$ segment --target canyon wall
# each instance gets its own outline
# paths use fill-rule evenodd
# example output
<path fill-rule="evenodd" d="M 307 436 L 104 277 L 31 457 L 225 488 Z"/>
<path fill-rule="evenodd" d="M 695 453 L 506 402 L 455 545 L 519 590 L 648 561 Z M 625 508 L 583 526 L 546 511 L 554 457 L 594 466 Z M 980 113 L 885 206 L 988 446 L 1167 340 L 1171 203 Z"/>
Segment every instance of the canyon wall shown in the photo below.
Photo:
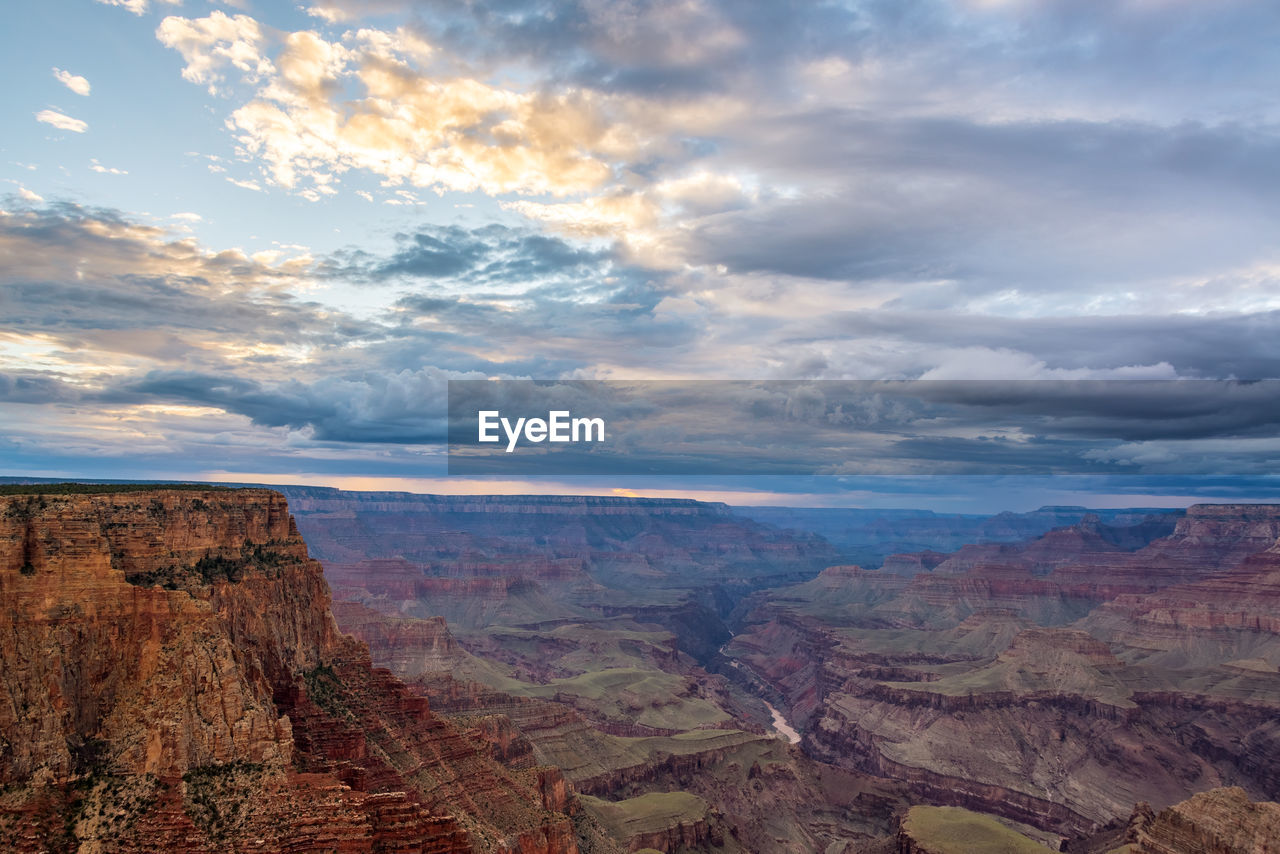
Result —
<path fill-rule="evenodd" d="M 578 848 L 566 799 L 547 804 L 548 770 L 508 768 L 493 758 L 484 740 L 432 714 L 425 699 L 412 695 L 389 671 L 372 668 L 365 646 L 339 633 L 320 565 L 309 557 L 282 495 L 266 490 L 131 488 L 88 494 L 33 487 L 29 494 L 0 495 L 0 847 L 17 851 L 219 851 L 248 846 L 257 851 L 476 851 L 569 854 Z"/>
<path fill-rule="evenodd" d="M 1173 523 L 1163 518 L 1115 531 L 1093 518 L 1025 543 L 966 546 L 953 554 L 894 557 L 883 571 L 831 568 L 812 581 L 759 595 L 727 652 L 776 691 L 779 704 L 802 729 L 806 750 L 825 761 L 903 781 L 923 801 L 993 813 L 1071 837 L 1125 817 L 1136 800 L 1164 808 L 1206 789 L 1234 785 L 1255 799 L 1274 800 L 1280 791 L 1280 631 L 1280 507 L 1265 505 L 1200 505 Z"/>

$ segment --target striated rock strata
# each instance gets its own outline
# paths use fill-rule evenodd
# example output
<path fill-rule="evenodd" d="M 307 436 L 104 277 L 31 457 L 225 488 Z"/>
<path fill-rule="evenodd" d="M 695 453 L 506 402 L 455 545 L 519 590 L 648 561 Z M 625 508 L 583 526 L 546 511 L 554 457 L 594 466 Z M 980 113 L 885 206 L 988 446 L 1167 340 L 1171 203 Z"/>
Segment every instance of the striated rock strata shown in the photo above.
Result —
<path fill-rule="evenodd" d="M 134 490 L 98 494 L 38 493 L 0 496 L 0 834 L 0 849 L 19 851 L 421 851 L 438 853 L 476 851 L 565 854 L 576 851 L 569 794 L 548 769 L 509 769 L 493 759 L 486 741 L 440 718 L 387 671 L 372 668 L 365 646 L 338 633 L 320 566 L 309 558 L 282 496 L 268 490 Z"/>
<path fill-rule="evenodd" d="M 1265 505 L 1203 505 L 1190 508 L 1169 533 L 1138 546 L 1170 520 L 1157 520 L 1139 531 L 1106 530 L 1094 519 L 1025 544 L 975 546 L 948 557 L 921 555 L 915 573 L 886 573 L 847 568 L 831 569 L 809 582 L 759 596 L 753 614 L 726 650 L 779 694 L 778 706 L 804 731 L 804 745 L 816 758 L 905 782 L 918 799 L 997 815 L 1066 835 L 1086 835 L 1127 815 L 1133 802 L 1147 801 L 1159 809 L 1213 787 L 1238 786 L 1250 797 L 1274 801 L 1280 786 L 1280 507 Z"/>
<path fill-rule="evenodd" d="M 1230 786 L 1198 794 L 1183 802 L 1155 814 L 1146 804 L 1139 805 L 1130 824 L 1130 854 L 1269 854 L 1280 851 L 1280 804 L 1272 802 L 1253 803 L 1242 789 Z"/>

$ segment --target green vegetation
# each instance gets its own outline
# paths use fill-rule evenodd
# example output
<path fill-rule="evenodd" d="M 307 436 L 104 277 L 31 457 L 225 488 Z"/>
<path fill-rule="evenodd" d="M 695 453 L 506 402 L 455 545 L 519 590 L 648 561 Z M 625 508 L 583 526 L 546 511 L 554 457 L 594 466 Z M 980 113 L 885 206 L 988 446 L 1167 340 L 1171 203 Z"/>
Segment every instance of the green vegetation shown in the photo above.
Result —
<path fill-rule="evenodd" d="M 152 774 L 130 775 L 105 775 L 94 772 L 65 784 L 45 786 L 14 784 L 0 787 L 0 850 L 29 850 L 32 838 L 40 839 L 42 851 L 74 851 L 89 848 L 97 850 L 94 841 L 123 839 L 141 816 L 153 809 L 165 784 Z"/>
<path fill-rule="evenodd" d="M 107 494 L 158 491 L 216 491 L 233 492 L 240 488 L 194 483 L 90 483 L 64 482 L 62 483 L 34 483 L 30 484 L 10 483 L 0 484 L 0 495 L 64 495 L 87 494 Z"/>
<path fill-rule="evenodd" d="M 246 817 L 244 808 L 252 799 L 252 794 L 259 787 L 264 766 L 258 763 L 239 761 L 202 766 L 189 770 L 182 778 L 185 789 L 184 809 L 195 824 L 206 832 L 213 842 L 222 842 L 239 830 Z"/>
<path fill-rule="evenodd" d="M 663 830 L 684 822 L 694 822 L 705 818 L 708 804 L 700 798 L 685 791 L 649 793 L 621 801 L 608 801 L 586 795 L 579 795 L 579 799 L 585 808 L 594 814 L 616 839 L 627 840 L 638 834 Z"/>
<path fill-rule="evenodd" d="M 336 673 L 330 665 L 321 663 L 311 670 L 304 672 L 303 677 L 308 697 L 319 707 L 333 717 L 354 720 L 355 715 L 346 705 L 342 685 Z"/>
<path fill-rule="evenodd" d="M 922 847 L 943 854 L 1043 854 L 1052 850 L 1014 831 L 988 816 L 957 807 L 913 806 L 903 821 L 903 830 Z"/>
<path fill-rule="evenodd" d="M 712 702 L 695 695 L 684 677 L 654 669 L 626 668 L 606 668 L 565 679 L 556 679 L 544 685 L 530 685 L 515 693 L 568 703 L 580 707 L 590 714 L 597 714 L 608 719 L 664 729 L 689 730 L 704 726 L 713 726 L 730 720 L 729 716 Z"/>
<path fill-rule="evenodd" d="M 29 521 L 34 518 L 38 510 L 43 511 L 47 506 L 47 499 L 43 494 L 39 495 L 28 495 L 24 502 L 12 502 L 5 508 L 4 517 Z"/>
<path fill-rule="evenodd" d="M 139 818 L 153 809 L 159 798 L 159 789 L 163 785 L 153 774 L 95 777 L 89 778 L 81 796 L 75 802 L 74 821 L 67 831 L 81 841 L 105 838 L 116 838 L 133 827 Z"/>
<path fill-rule="evenodd" d="M 613 736 L 588 727 L 570 729 L 557 739 L 540 739 L 537 746 L 543 761 L 562 768 L 568 778 L 575 782 L 588 779 L 623 768 L 634 767 L 658 757 L 686 755 L 716 750 L 730 750 L 761 741 L 762 736 L 739 730 L 706 729 L 680 733 L 674 736 L 628 737 Z"/>
<path fill-rule="evenodd" d="M 278 578 L 282 567 L 299 563 L 298 557 L 273 549 L 278 543 L 255 544 L 246 540 L 239 555 L 230 557 L 216 554 L 207 554 L 188 567 L 171 564 L 147 571 L 126 573 L 126 581 L 137 586 L 160 586 L 170 590 L 183 589 L 224 582 L 236 583 L 243 579 L 246 574 L 251 572 Z"/>

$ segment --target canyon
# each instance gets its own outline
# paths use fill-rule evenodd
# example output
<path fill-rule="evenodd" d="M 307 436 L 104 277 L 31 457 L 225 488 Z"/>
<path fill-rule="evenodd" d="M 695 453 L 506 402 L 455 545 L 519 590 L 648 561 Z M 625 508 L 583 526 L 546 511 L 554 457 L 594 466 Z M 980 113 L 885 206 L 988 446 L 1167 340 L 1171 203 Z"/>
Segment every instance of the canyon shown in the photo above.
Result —
<path fill-rule="evenodd" d="M 338 631 L 320 565 L 309 557 L 282 495 L 264 490 L 134 489 L 81 494 L 50 492 L 0 495 L 0 602 L 5 640 L 0 646 L 0 734 L 0 845 L 11 851 L 283 851 L 576 852 L 573 804 L 554 769 L 511 768 L 494 760 L 483 737 L 436 715 L 388 671 L 372 667 L 366 647 Z"/>
<path fill-rule="evenodd" d="M 936 852 L 991 850 L 1145 854 L 1269 850 L 1276 842 L 1280 768 L 1280 506 L 1202 505 L 1171 512 L 1052 509 L 976 519 L 902 512 L 875 523 L 868 515 L 772 510 L 751 513 L 698 501 L 567 496 L 430 496 L 326 489 L 28 485 L 0 491 L 0 847 L 17 851 L 172 851 L 685 852 Z M 869 569 L 844 562 L 851 553 L 868 555 Z"/>
<path fill-rule="evenodd" d="M 905 782 L 917 799 L 997 815 L 1070 840 L 1129 815 L 1135 801 L 1163 809 L 1208 789 L 1233 785 L 1256 800 L 1274 800 L 1280 792 L 1280 638 L 1274 617 L 1279 611 L 1280 507 L 1249 505 L 1199 505 L 1175 520 L 1160 517 L 1117 529 L 1093 517 L 1018 544 L 970 545 L 949 554 L 890 557 L 881 571 L 831 567 L 811 581 L 759 595 L 729 651 L 777 691 L 792 719 L 800 722 L 809 754 L 835 764 Z"/>

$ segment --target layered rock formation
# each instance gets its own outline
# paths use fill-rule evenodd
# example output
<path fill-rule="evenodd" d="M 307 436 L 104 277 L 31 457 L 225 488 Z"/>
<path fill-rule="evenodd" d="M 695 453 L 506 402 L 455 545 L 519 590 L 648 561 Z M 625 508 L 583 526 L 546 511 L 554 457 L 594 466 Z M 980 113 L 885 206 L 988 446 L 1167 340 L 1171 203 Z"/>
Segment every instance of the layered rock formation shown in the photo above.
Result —
<path fill-rule="evenodd" d="M 1091 514 L 1109 526 L 1128 527 L 1139 524 L 1153 514 L 1177 517 L 1179 511 L 1129 509 L 1091 511 L 1081 506 L 1046 506 L 1030 512 L 1003 512 L 992 516 L 980 515 L 940 514 L 925 510 L 834 509 L 774 507 L 743 507 L 738 511 L 751 518 L 782 527 L 811 532 L 822 536 L 835 547 L 846 561 L 869 567 L 881 566 L 890 571 L 910 570 L 909 565 L 895 562 L 897 556 L 922 553 L 949 553 L 971 544 L 1019 543 L 1036 538 L 1052 530 L 1077 525 Z"/>
<path fill-rule="evenodd" d="M 735 515 L 727 506 L 679 499 L 644 499 L 579 496 L 449 496 L 348 492 L 308 487 L 285 490 L 312 551 L 323 563 L 339 598 L 361 601 L 383 612 L 418 617 L 445 616 L 456 629 L 467 631 L 494 625 L 534 624 L 601 614 L 605 607 L 684 606 L 692 600 L 710 608 L 709 617 L 747 591 L 803 579 L 835 561 L 835 552 L 821 539 L 778 530 Z"/>
<path fill-rule="evenodd" d="M 1054 850 L 986 816 L 957 807 L 915 806 L 905 815 L 895 842 L 897 854 L 1046 854 Z"/>
<path fill-rule="evenodd" d="M 546 699 L 508 693 L 537 687 L 507 681 L 507 692 L 457 677 L 464 672 L 477 673 L 477 660 L 459 647 L 441 621 L 383 617 L 359 605 L 341 602 L 337 608 L 341 624 L 369 639 L 376 659 L 417 671 L 412 687 L 429 697 L 432 707 L 489 742 L 493 756 L 514 767 L 538 764 L 559 766 L 577 791 L 594 797 L 584 799 L 586 812 L 598 820 L 604 833 L 625 848 L 649 847 L 672 852 L 685 849 L 736 850 L 737 843 L 752 851 L 818 850 L 885 832 L 892 824 L 893 810 L 902 806 L 901 792 L 891 783 L 812 762 L 770 734 L 736 729 L 663 730 L 619 725 L 580 712 L 582 697 L 553 694 Z M 553 631 L 578 635 L 576 642 L 606 657 L 616 652 L 609 633 L 594 626 L 568 625 Z M 700 804 L 697 810 L 668 812 L 655 807 L 667 801 L 644 796 L 677 792 L 691 796 L 682 802 Z M 643 650 L 659 650 L 673 641 L 669 635 L 651 634 L 626 639 Z M 445 662 L 453 665 L 449 672 L 422 670 Z M 614 702 L 627 693 L 625 685 L 609 698 Z M 519 638 L 542 637 L 532 632 L 518 632 Z M 657 694 L 646 702 L 670 702 Z"/>
<path fill-rule="evenodd" d="M 1242 789 L 1231 787 L 1200 793 L 1183 802 L 1156 813 L 1146 804 L 1139 805 L 1130 821 L 1127 834 L 1128 844 L 1119 850 L 1127 854 L 1264 854 L 1280 850 L 1280 804 L 1269 802 L 1258 803 L 1251 801 Z"/>
<path fill-rule="evenodd" d="M 1274 799 L 1280 792 L 1280 642 L 1275 615 L 1280 613 L 1280 507 L 1255 505 L 1193 506 L 1167 535 L 1150 540 L 1160 524 L 1146 523 L 1143 530 L 1113 531 L 1093 519 L 1024 544 L 969 547 L 949 556 L 894 559 L 902 567 L 888 574 L 852 569 L 827 570 L 814 581 L 761 595 L 747 625 L 727 650 L 777 692 L 782 706 L 805 733 L 805 748 L 826 761 L 904 781 L 918 799 L 994 813 L 1071 837 L 1124 817 L 1139 799 L 1163 808 L 1207 788 L 1236 784 L 1253 798 Z"/>
<path fill-rule="evenodd" d="M 388 671 L 372 668 L 364 646 L 338 633 L 320 565 L 309 558 L 282 496 L 266 490 L 132 490 L 88 495 L 32 490 L 32 494 L 0 496 L 0 734 L 0 847 L 17 851 L 219 851 L 465 851 L 574 852 L 577 848 L 567 804 L 545 772 L 507 768 L 492 758 L 486 742 L 435 716 Z"/>

